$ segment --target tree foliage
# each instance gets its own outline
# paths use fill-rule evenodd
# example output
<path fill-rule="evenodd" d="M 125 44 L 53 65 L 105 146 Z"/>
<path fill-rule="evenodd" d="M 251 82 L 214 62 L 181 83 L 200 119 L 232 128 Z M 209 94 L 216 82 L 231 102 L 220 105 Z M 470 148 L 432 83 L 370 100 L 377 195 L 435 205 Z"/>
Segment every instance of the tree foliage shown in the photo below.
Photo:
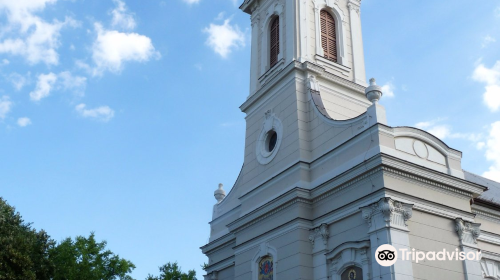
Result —
<path fill-rule="evenodd" d="M 55 245 L 55 243 L 44 230 L 38 231 L 31 228 L 31 224 L 24 222 L 20 214 L 2 198 L 0 196 L 0 279 L 18 280 L 49 280 L 54 271 L 54 267 L 50 259 L 49 252 Z"/>
<path fill-rule="evenodd" d="M 197 280 L 196 276 L 196 272 L 193 270 L 189 270 L 188 273 L 183 273 L 177 263 L 178 262 L 172 263 L 168 263 L 159 268 L 160 272 L 160 276 L 153 277 L 155 276 L 150 275 L 145 279 L 147 280 Z"/>
<path fill-rule="evenodd" d="M 133 280 L 129 275 L 135 267 L 133 263 L 127 260 L 123 259 L 106 249 L 107 241 L 97 242 L 95 238 L 95 234 L 92 232 L 88 238 L 81 236 L 76 237 L 75 240 L 68 238 L 63 241 L 51 251 L 51 256 L 56 268 L 53 280 L 114 280 L 118 279 L 125 280 Z"/>
<path fill-rule="evenodd" d="M 80 236 L 73 240 L 69 237 L 57 245 L 45 231 L 32 229 L 31 224 L 24 222 L 20 214 L 0 196 L 0 280 L 124 280 L 133 280 L 129 274 L 135 267 L 130 261 L 123 259 L 106 249 L 106 241 L 97 242 L 93 232 L 88 238 Z"/>

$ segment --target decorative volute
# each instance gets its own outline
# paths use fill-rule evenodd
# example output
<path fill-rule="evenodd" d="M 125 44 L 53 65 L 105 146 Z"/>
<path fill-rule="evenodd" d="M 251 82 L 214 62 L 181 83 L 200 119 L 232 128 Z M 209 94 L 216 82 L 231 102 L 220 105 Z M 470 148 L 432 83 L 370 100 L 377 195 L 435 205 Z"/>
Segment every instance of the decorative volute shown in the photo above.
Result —
<path fill-rule="evenodd" d="M 225 198 L 226 194 L 226 193 L 223 188 L 223 184 L 221 183 L 216 191 L 214 191 L 214 196 L 217 201 L 217 204 L 221 203 L 221 201 Z"/>

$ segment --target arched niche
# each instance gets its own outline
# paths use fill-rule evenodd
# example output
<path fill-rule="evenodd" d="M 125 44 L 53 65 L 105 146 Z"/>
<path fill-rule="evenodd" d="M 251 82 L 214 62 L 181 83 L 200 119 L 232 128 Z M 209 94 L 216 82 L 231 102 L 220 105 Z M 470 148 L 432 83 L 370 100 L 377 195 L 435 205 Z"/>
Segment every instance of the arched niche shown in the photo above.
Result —
<path fill-rule="evenodd" d="M 370 241 L 358 241 L 356 242 L 347 242 L 340 245 L 328 253 L 326 255 L 329 266 L 329 274 L 332 280 L 369 280 L 370 258 L 369 259 L 370 250 Z M 352 278 L 352 272 L 354 272 L 354 278 Z M 352 279 L 348 279 L 350 275 Z"/>
<path fill-rule="evenodd" d="M 252 265 L 251 269 L 252 273 L 252 280 L 277 280 L 277 269 L 278 261 L 277 250 L 273 247 L 267 244 L 263 243 L 260 247 L 258 251 L 252 259 L 251 265 Z M 261 266 L 266 264 L 267 261 L 267 269 L 272 268 L 271 274 L 263 275 L 261 273 Z"/>

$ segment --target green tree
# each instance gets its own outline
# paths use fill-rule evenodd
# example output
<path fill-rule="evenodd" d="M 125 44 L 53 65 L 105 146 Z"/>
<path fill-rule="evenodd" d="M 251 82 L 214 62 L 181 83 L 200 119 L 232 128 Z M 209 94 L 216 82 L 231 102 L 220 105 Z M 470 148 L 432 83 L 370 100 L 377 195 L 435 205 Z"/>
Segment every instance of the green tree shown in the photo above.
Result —
<path fill-rule="evenodd" d="M 0 279 L 18 280 L 50 280 L 54 270 L 54 266 L 50 259 L 49 251 L 54 247 L 55 243 L 45 231 L 37 231 L 31 228 L 31 224 L 24 222 L 20 214 L 2 198 L 0 196 Z"/>
<path fill-rule="evenodd" d="M 51 257 L 56 267 L 53 280 L 114 280 L 118 279 L 125 280 L 134 280 L 129 274 L 136 266 L 129 261 L 121 258 L 110 251 L 106 249 L 107 241 L 97 242 L 95 238 L 95 234 L 92 232 L 88 238 L 80 236 L 76 237 L 74 241 L 70 238 L 65 239 L 51 251 Z"/>
<path fill-rule="evenodd" d="M 148 280 L 197 280 L 196 276 L 196 272 L 193 270 L 189 270 L 188 273 L 183 273 L 177 263 L 178 262 L 172 263 L 168 263 L 159 268 L 160 272 L 160 276 L 155 276 L 157 277 L 150 275 L 145 279 Z"/>

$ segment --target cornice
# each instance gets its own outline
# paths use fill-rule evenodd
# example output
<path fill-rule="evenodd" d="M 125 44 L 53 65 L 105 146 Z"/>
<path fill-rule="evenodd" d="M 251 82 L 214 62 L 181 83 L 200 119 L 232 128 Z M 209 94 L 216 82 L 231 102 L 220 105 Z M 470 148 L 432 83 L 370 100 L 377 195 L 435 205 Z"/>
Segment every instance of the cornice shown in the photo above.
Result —
<path fill-rule="evenodd" d="M 302 63 L 301 68 L 302 70 L 307 71 L 305 70 L 312 72 L 321 77 L 332 82 L 335 82 L 345 87 L 353 90 L 356 91 L 364 96 L 365 87 L 363 86 L 348 80 L 340 77 L 327 71 L 326 70 L 325 68 L 309 61 L 305 61 L 307 62 Z"/>
<path fill-rule="evenodd" d="M 201 247 L 200 248 L 204 254 L 216 250 L 220 247 L 222 246 L 224 247 L 230 243 L 235 241 L 236 237 L 233 233 L 229 233 L 217 239 L 212 241 L 205 245 Z"/>
<path fill-rule="evenodd" d="M 457 217 L 462 217 L 466 221 L 473 222 L 475 217 L 473 213 L 468 212 L 441 204 L 403 193 L 396 190 L 390 189 L 386 189 L 386 195 L 398 200 L 408 203 L 414 203 L 413 209 L 417 211 L 428 213 L 434 215 L 440 216 L 449 219 L 454 219 Z"/>
<path fill-rule="evenodd" d="M 204 270 L 205 270 L 207 274 L 220 271 L 224 269 L 235 265 L 235 259 L 234 255 L 230 257 L 229 257 L 211 265 L 207 266 Z"/>
<path fill-rule="evenodd" d="M 476 214 L 479 217 L 484 219 L 495 223 L 500 224 L 500 211 L 496 211 L 486 207 L 481 206 L 476 204 L 472 204 L 471 206 L 472 210 L 472 213 Z"/>
<path fill-rule="evenodd" d="M 388 168 L 388 171 L 392 171 L 393 173 L 407 176 L 409 178 L 415 179 L 428 184 L 437 186 L 449 190 L 457 190 L 457 193 L 465 195 L 474 194 L 478 195 L 484 192 L 487 188 L 469 181 L 444 173 L 427 168 L 386 154 L 381 153 L 383 160 L 383 165 L 392 168 Z M 420 179 L 426 178 L 426 180 L 422 180 Z"/>
<path fill-rule="evenodd" d="M 481 233 L 477 240 L 488 243 L 500 246 L 500 235 L 498 234 L 486 231 L 481 231 Z"/>
<path fill-rule="evenodd" d="M 289 73 L 294 70 L 307 71 L 312 72 L 326 80 L 333 82 L 352 90 L 364 96 L 365 87 L 356 83 L 340 77 L 327 71 L 323 67 L 308 61 L 302 63 L 295 60 L 286 65 L 280 66 L 275 66 L 258 79 L 263 83 L 262 87 L 253 94 L 240 106 L 240 111 L 245 112 L 258 100 L 269 91 L 272 86 L 282 79 Z"/>
<path fill-rule="evenodd" d="M 272 79 L 270 79 L 258 90 L 253 94 L 240 106 L 240 110 L 245 113 L 248 109 L 250 107 L 263 96 L 279 81 L 284 78 L 287 74 L 296 69 L 300 69 L 300 62 L 293 61 L 282 68 L 274 75 Z M 269 82 L 273 80 L 273 83 Z"/>

